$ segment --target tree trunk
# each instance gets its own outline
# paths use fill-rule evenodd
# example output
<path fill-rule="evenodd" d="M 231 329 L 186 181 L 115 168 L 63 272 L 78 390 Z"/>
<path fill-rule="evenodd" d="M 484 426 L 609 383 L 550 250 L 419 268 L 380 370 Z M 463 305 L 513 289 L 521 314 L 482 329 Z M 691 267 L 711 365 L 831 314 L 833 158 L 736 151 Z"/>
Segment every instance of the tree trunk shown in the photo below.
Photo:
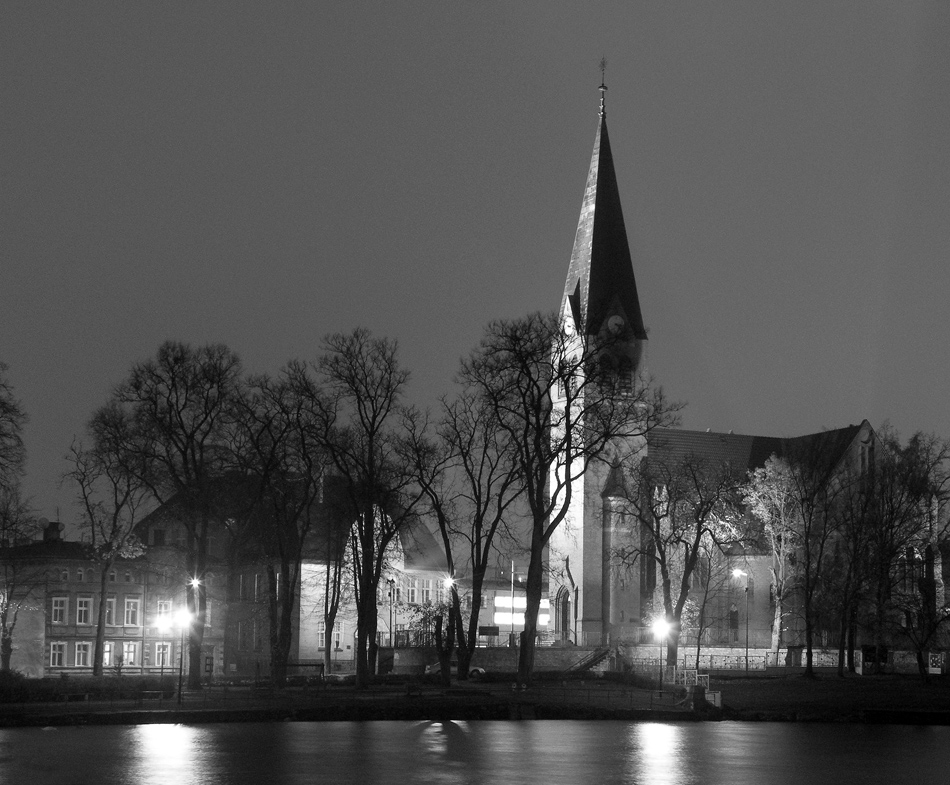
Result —
<path fill-rule="evenodd" d="M 112 566 L 112 562 L 102 563 L 100 577 L 99 606 L 97 616 L 96 638 L 93 659 L 93 676 L 103 676 L 104 634 L 108 578 L 108 573 Z"/>
<path fill-rule="evenodd" d="M 13 647 L 13 642 L 12 631 L 7 628 L 5 623 L 0 631 L 0 672 L 6 672 L 10 670 L 10 665 Z"/>
<path fill-rule="evenodd" d="M 526 594 L 525 626 L 521 638 L 517 681 L 519 686 L 524 687 L 530 686 L 533 671 L 537 632 L 537 626 L 543 583 L 542 545 L 539 538 L 536 534 L 532 546 L 527 577 Z"/>

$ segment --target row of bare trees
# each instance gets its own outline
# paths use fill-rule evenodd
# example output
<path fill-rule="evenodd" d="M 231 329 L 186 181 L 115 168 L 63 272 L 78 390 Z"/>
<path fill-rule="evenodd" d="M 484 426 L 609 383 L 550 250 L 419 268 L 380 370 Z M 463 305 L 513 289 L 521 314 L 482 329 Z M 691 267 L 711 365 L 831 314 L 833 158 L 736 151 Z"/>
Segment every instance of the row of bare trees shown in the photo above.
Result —
<path fill-rule="evenodd" d="M 921 674 L 925 674 L 924 654 L 950 613 L 941 591 L 940 550 L 948 534 L 945 507 L 950 491 L 950 445 L 934 436 L 917 433 L 905 443 L 886 425 L 865 448 L 862 459 L 831 433 L 784 441 L 781 452 L 753 471 L 707 455 L 666 450 L 661 440 L 651 446 L 650 455 L 628 467 L 621 502 L 638 522 L 629 540 L 616 548 L 616 558 L 627 567 L 636 564 L 656 575 L 656 604 L 669 623 L 668 662 L 674 663 L 685 613 L 701 630 L 708 619 L 706 602 L 727 584 L 729 560 L 723 554 L 762 554 L 767 560 L 773 609 L 771 651 L 777 656 L 783 629 L 794 614 L 803 628 L 806 674 L 813 675 L 817 632 L 830 632 L 839 645 L 839 672 L 855 667 L 854 653 L 859 631 L 880 650 L 895 640 L 914 649 Z"/>
<path fill-rule="evenodd" d="M 400 364 L 396 344 L 361 330 L 325 337 L 320 356 L 311 363 L 291 362 L 274 377 L 244 375 L 238 357 L 225 346 L 162 345 L 154 358 L 136 364 L 90 421 L 86 438 L 72 444 L 68 476 L 75 486 L 94 555 L 104 577 L 115 560 L 142 551 L 135 534 L 145 512 L 160 507 L 183 525 L 188 606 L 195 619 L 189 638 L 190 677 L 197 682 L 206 616 L 210 542 L 219 531 L 226 531 L 229 559 L 260 558 L 268 578 L 271 671 L 280 682 L 284 678 L 291 644 L 293 603 L 301 582 L 301 566 L 319 527 L 326 567 L 324 624 L 329 639 L 347 582 L 357 610 L 356 682 L 365 686 L 374 674 L 378 592 L 399 534 L 425 516 L 437 522 L 450 576 L 471 578 L 471 613 L 465 617 L 457 582 L 452 582 L 447 617 L 436 621 L 445 664 L 457 644 L 463 678 L 474 650 L 484 581 L 502 533 L 515 538 L 529 557 L 526 586 L 528 603 L 518 676 L 524 684 L 530 681 L 543 583 L 544 549 L 569 510 L 573 483 L 619 441 L 642 434 L 676 417 L 657 389 L 631 379 L 621 392 L 589 372 L 611 339 L 581 338 L 567 331 L 556 316 L 536 314 L 522 319 L 493 322 L 472 354 L 460 364 L 457 396 L 443 399 L 437 412 L 422 412 L 404 404 L 409 374 Z M 94 661 L 101 669 L 103 621 L 101 617 Z M 329 527 L 326 520 L 344 521 L 342 531 Z"/>

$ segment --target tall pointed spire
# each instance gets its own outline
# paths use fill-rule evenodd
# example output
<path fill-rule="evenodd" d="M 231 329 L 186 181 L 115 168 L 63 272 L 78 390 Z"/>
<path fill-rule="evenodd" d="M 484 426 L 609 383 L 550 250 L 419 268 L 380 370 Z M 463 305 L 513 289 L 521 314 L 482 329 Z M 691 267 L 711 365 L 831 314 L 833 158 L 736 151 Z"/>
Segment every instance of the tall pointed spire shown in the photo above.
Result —
<path fill-rule="evenodd" d="M 588 177 L 564 292 L 561 314 L 572 319 L 578 332 L 592 336 L 608 328 L 638 343 L 647 339 L 642 317 L 607 129 L 604 101 L 606 86 L 602 81 L 599 120 Z"/>

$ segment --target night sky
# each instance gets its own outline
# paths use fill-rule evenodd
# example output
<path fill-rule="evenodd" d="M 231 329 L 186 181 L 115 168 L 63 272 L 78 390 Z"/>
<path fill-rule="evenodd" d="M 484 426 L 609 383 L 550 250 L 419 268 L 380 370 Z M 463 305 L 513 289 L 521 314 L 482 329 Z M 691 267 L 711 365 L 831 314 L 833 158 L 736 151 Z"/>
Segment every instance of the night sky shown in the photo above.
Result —
<path fill-rule="evenodd" d="M 75 519 L 71 489 L 58 487 L 69 443 L 134 362 L 153 356 L 161 341 L 224 342 L 240 354 L 248 371 L 275 372 L 290 358 L 315 358 L 322 335 L 361 326 L 399 341 L 414 401 L 429 405 L 450 388 L 458 360 L 477 342 L 486 321 L 559 306 L 596 130 L 600 57 L 607 56 L 607 118 L 645 322 L 650 332 L 649 366 L 670 397 L 687 402 L 685 427 L 783 436 L 888 419 L 905 437 L 919 429 L 950 437 L 947 294 L 950 290 L 950 3 L 946 0 L 731 2 L 308 2 L 83 2 L 5 2 L 0 16 L 0 357 L 29 415 L 27 490 L 39 515 Z"/>

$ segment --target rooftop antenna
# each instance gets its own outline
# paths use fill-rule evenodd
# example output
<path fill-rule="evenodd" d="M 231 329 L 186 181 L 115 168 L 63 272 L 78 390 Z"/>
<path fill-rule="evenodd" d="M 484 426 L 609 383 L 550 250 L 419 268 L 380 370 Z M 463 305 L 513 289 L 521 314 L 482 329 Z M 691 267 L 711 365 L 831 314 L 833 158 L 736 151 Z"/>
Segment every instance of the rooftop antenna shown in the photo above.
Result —
<path fill-rule="evenodd" d="M 605 73 L 607 65 L 607 61 L 606 57 L 602 57 L 599 66 L 602 73 L 602 80 L 599 89 L 601 93 L 600 108 L 600 116 L 605 117 L 605 93 L 607 89 L 605 81 Z"/>

